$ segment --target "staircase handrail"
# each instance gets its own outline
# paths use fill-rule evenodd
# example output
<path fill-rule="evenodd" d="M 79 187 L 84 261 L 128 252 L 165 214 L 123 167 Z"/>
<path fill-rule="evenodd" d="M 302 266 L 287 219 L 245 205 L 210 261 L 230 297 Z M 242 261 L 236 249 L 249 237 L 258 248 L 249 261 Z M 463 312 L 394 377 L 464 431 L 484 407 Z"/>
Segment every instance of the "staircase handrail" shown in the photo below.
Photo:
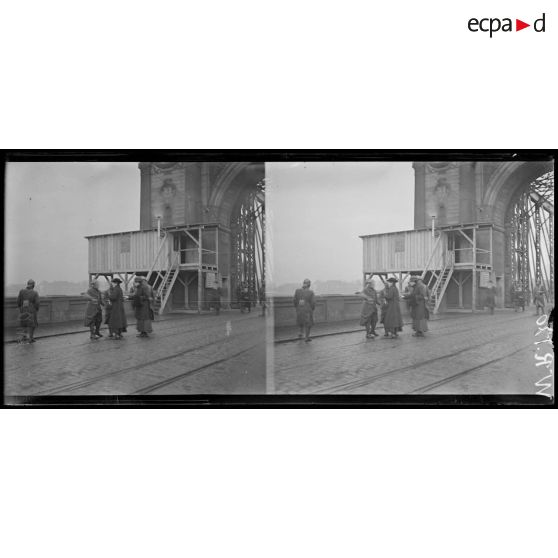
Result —
<path fill-rule="evenodd" d="M 438 244 L 439 244 L 442 237 L 442 234 L 440 233 L 431 251 L 430 256 L 421 275 L 421 279 L 424 279 L 428 270 L 430 269 L 430 265 L 432 261 L 437 250 Z"/>
<path fill-rule="evenodd" d="M 157 263 L 159 261 L 160 255 L 163 251 L 163 248 L 166 244 L 166 240 L 168 235 L 166 231 L 164 231 L 164 233 L 161 239 L 157 253 L 154 259 L 150 269 L 146 277 L 147 281 L 149 281 Z"/>
<path fill-rule="evenodd" d="M 443 269 L 437 278 L 430 295 L 432 309 L 435 314 L 442 299 L 454 269 L 454 258 L 453 251 L 448 251 L 448 258 L 445 259 L 445 264 Z"/>
<path fill-rule="evenodd" d="M 173 260 L 167 271 L 166 277 L 175 270 L 175 271 L 171 279 L 170 283 L 163 281 L 160 288 L 160 306 L 158 311 L 159 315 L 161 315 L 171 294 L 172 288 L 175 282 L 179 272 L 179 253 L 177 253 L 173 259 Z M 165 286 L 168 289 L 165 293 Z"/>
<path fill-rule="evenodd" d="M 170 272 L 177 267 L 180 254 L 177 252 L 172 259 L 170 264 L 166 270 L 166 274 L 165 277 L 167 277 Z M 162 280 L 160 284 L 157 289 L 157 297 L 161 298 L 166 282 L 165 280 Z"/>

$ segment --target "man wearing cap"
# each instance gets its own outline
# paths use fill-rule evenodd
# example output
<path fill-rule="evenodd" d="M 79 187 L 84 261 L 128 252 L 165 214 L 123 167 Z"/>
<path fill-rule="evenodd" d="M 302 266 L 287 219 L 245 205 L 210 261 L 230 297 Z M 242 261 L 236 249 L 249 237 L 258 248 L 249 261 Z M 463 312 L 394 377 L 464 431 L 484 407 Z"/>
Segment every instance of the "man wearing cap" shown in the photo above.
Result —
<path fill-rule="evenodd" d="M 416 332 L 412 336 L 420 337 L 424 337 L 424 332 L 428 331 L 428 323 L 427 323 L 429 315 L 427 307 L 427 303 L 430 295 L 428 288 L 420 277 L 417 277 L 415 286 L 413 292 L 414 303 L 415 303 L 413 315 L 413 328 Z"/>
<path fill-rule="evenodd" d="M 100 332 L 100 328 L 102 321 L 102 307 L 104 304 L 102 298 L 102 294 L 98 288 L 98 282 L 95 280 L 90 283 L 90 289 L 83 295 L 87 297 L 88 301 L 85 312 L 84 325 L 90 328 L 90 339 L 95 340 L 103 336 Z"/>
<path fill-rule="evenodd" d="M 398 332 L 402 331 L 403 325 L 399 303 L 400 299 L 399 292 L 395 284 L 398 280 L 392 277 L 386 280 L 389 284 L 384 290 L 384 297 L 387 305 L 384 318 L 385 337 L 394 338 L 398 338 Z"/>
<path fill-rule="evenodd" d="M 297 319 L 297 324 L 299 327 L 299 332 L 298 337 L 303 338 L 303 330 L 305 335 L 305 342 L 311 342 L 310 331 L 313 324 L 313 313 L 315 306 L 315 298 L 314 293 L 310 288 L 311 283 L 309 279 L 305 279 L 303 282 L 302 288 L 297 289 L 294 295 L 293 302 L 296 309 Z"/>
<path fill-rule="evenodd" d="M 113 278 L 111 281 L 111 285 L 108 290 L 106 298 L 108 302 L 106 306 L 106 318 L 105 323 L 107 323 L 109 328 L 109 339 L 119 340 L 123 339 L 122 332 L 126 332 L 127 322 L 124 306 L 124 296 L 120 285 L 122 281 L 118 278 Z"/>
<path fill-rule="evenodd" d="M 376 290 L 374 288 L 372 279 L 368 279 L 365 284 L 363 291 L 354 293 L 364 299 L 361 314 L 360 325 L 365 326 L 366 330 L 366 338 L 370 339 L 370 338 L 374 339 L 378 335 L 375 330 L 377 322 L 377 307 L 378 303 Z"/>
<path fill-rule="evenodd" d="M 136 328 L 138 332 L 138 337 L 148 337 L 148 334 L 152 332 L 152 312 L 151 305 L 153 300 L 152 289 L 145 278 L 137 276 L 134 280 L 134 290 L 131 296 L 133 301 L 133 305 L 135 310 Z"/>
<path fill-rule="evenodd" d="M 38 326 L 37 315 L 39 308 L 39 294 L 34 290 L 35 284 L 34 280 L 30 279 L 25 289 L 20 290 L 17 299 L 17 307 L 19 308 L 20 314 L 19 318 L 21 327 L 24 328 L 24 334 L 22 342 L 28 341 L 30 343 L 34 343 L 34 329 Z"/>

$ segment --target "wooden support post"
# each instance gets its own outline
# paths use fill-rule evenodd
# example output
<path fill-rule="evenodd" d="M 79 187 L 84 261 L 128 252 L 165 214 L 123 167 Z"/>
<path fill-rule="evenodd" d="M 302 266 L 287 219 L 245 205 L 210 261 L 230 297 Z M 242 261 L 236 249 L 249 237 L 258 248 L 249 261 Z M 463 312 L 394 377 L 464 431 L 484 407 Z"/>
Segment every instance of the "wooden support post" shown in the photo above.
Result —
<path fill-rule="evenodd" d="M 458 289 L 458 295 L 459 297 L 458 302 L 458 306 L 461 310 L 463 307 L 463 278 L 461 272 L 459 276 Z"/>
<path fill-rule="evenodd" d="M 494 266 L 493 261 L 493 227 L 491 226 L 489 230 L 490 232 L 490 261 L 491 270 L 493 271 Z"/>
<path fill-rule="evenodd" d="M 198 313 L 201 313 L 202 307 L 203 285 L 203 273 L 201 269 L 202 268 L 198 268 Z"/>
<path fill-rule="evenodd" d="M 476 228 L 473 228 L 473 261 L 472 284 L 472 312 L 474 313 L 476 310 L 477 286 L 477 281 L 476 258 Z"/>
<path fill-rule="evenodd" d="M 219 227 L 216 227 L 215 232 L 216 235 L 215 240 L 215 265 L 217 269 L 217 274 L 221 273 L 220 272 L 220 267 L 219 262 L 220 264 L 219 257 Z M 264 264 L 265 266 L 265 261 Z"/>
<path fill-rule="evenodd" d="M 198 230 L 198 236 L 199 240 L 198 247 L 198 311 L 200 314 L 202 307 L 202 298 L 204 290 L 203 280 L 202 261 L 202 230 L 200 227 Z"/>

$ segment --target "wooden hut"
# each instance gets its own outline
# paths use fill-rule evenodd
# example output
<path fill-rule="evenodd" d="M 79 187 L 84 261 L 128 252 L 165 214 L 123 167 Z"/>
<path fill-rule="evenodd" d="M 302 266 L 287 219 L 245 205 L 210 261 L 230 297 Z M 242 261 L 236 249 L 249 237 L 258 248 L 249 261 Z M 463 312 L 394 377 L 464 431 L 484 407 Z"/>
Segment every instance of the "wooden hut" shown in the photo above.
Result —
<path fill-rule="evenodd" d="M 363 244 L 363 281 L 376 275 L 384 282 L 391 276 L 397 278 L 401 287 L 405 285 L 411 275 L 420 275 L 430 290 L 430 308 L 435 313 L 446 308 L 469 308 L 473 311 L 482 306 L 488 281 L 493 279 L 493 224 L 478 223 L 441 227 L 434 229 L 423 229 L 362 236 Z"/>

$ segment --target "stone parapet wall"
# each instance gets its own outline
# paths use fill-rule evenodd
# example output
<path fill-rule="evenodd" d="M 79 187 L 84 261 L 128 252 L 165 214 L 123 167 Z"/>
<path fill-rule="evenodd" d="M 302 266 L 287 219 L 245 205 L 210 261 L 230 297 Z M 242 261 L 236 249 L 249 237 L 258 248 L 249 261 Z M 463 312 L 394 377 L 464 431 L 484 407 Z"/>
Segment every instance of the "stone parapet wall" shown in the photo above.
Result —
<path fill-rule="evenodd" d="M 43 324 L 58 323 L 81 320 L 84 318 L 87 301 L 86 297 L 76 296 L 52 296 L 52 297 L 40 297 L 40 307 L 38 315 L 38 320 L 39 324 Z M 14 327 L 18 325 L 19 310 L 16 305 L 16 297 L 5 297 L 4 302 L 4 327 Z M 125 302 L 126 315 L 130 318 L 134 317 L 134 313 L 130 302 Z"/>

